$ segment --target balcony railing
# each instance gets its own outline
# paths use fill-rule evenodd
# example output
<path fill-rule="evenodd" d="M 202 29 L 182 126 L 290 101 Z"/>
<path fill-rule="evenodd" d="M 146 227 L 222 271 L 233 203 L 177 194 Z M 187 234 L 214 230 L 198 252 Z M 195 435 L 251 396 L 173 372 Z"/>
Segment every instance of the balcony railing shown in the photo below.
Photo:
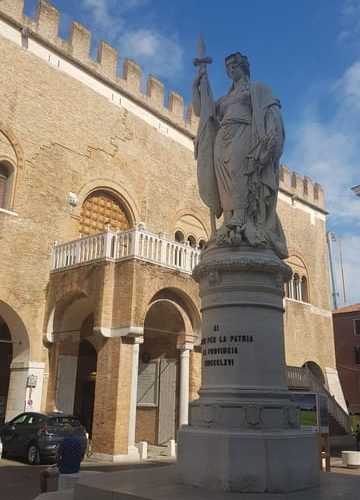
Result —
<path fill-rule="evenodd" d="M 184 244 L 169 240 L 162 235 L 158 235 L 148 232 L 141 223 L 136 228 L 120 232 L 107 231 L 75 240 L 61 245 L 54 244 L 51 271 L 69 268 L 83 264 L 101 260 L 111 260 L 115 262 L 133 258 L 153 263 L 165 267 L 181 271 L 190 274 L 195 266 L 199 261 L 200 250 L 193 248 L 188 244 Z"/>

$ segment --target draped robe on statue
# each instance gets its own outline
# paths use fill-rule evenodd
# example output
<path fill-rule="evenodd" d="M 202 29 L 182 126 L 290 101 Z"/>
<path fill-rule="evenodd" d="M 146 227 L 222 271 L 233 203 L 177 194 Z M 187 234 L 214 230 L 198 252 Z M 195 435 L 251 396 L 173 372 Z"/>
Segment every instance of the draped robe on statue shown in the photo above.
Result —
<path fill-rule="evenodd" d="M 277 193 L 279 182 L 279 160 L 282 152 L 284 140 L 284 130 L 279 101 L 274 96 L 271 89 L 261 83 L 248 82 L 245 86 L 238 88 L 232 87 L 227 95 L 214 103 L 207 77 L 203 77 L 200 83 L 200 93 L 201 105 L 198 132 L 195 144 L 195 154 L 198 166 L 198 181 L 200 196 L 215 217 L 220 217 L 223 211 L 245 210 L 245 233 L 249 245 L 271 247 L 281 259 L 288 256 L 284 233 L 276 212 Z M 265 147 L 266 137 L 271 131 L 275 136 L 275 145 L 271 158 L 264 164 L 260 163 L 262 148 Z"/>

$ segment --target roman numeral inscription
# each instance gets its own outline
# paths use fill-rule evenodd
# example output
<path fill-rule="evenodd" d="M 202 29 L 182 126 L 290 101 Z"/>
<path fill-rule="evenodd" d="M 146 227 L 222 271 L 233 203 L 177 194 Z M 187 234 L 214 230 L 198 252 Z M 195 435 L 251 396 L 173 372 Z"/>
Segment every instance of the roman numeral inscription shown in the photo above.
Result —
<path fill-rule="evenodd" d="M 243 344 L 250 344 L 254 342 L 254 337 L 253 333 L 247 332 L 238 332 L 222 334 L 219 330 L 219 324 L 214 324 L 212 333 L 205 337 L 201 341 L 203 361 L 205 367 L 214 366 L 229 367 L 234 366 L 236 359 L 235 355 L 239 354 Z M 212 358 L 207 360 L 208 356 Z"/>

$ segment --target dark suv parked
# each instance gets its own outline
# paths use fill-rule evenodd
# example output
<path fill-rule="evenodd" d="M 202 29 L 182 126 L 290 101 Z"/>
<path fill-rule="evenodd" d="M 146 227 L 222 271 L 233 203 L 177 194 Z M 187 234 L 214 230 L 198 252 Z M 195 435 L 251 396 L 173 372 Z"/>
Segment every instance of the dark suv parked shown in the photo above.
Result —
<path fill-rule="evenodd" d="M 15 417 L 10 421 L 5 423 L 0 426 L 0 436 L 3 446 L 3 454 L 21 458 L 27 458 L 28 462 L 32 465 L 42 462 L 46 462 L 51 463 L 55 462 L 57 448 L 60 442 L 64 437 L 63 428 L 66 423 L 70 424 L 73 428 L 75 433 L 81 440 L 84 456 L 87 448 L 87 438 L 86 431 L 76 416 L 60 413 L 42 413 L 26 412 Z"/>

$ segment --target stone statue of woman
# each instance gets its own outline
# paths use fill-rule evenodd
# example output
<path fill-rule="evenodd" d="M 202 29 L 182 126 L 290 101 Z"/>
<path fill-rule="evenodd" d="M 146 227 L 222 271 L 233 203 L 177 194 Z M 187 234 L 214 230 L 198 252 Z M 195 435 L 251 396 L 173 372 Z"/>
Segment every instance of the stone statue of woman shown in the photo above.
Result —
<path fill-rule="evenodd" d="M 206 70 L 206 64 L 199 64 L 200 68 L 194 81 L 192 103 L 195 114 L 200 117 L 198 131 L 195 143 L 195 153 L 198 163 L 198 184 L 201 198 L 210 209 L 212 221 L 213 235 L 217 245 L 228 244 L 237 246 L 244 245 L 261 248 L 270 248 L 282 259 L 288 256 L 285 238 L 276 210 L 276 205 L 279 180 L 279 160 L 282 153 L 284 141 L 284 130 L 280 103 L 269 88 L 263 84 L 250 81 L 250 67 L 247 57 L 237 51 L 225 58 L 226 73 L 233 82 L 227 94 L 217 101 L 213 100 Z M 223 224 L 217 231 L 215 228 L 214 218 L 223 216 Z"/>

